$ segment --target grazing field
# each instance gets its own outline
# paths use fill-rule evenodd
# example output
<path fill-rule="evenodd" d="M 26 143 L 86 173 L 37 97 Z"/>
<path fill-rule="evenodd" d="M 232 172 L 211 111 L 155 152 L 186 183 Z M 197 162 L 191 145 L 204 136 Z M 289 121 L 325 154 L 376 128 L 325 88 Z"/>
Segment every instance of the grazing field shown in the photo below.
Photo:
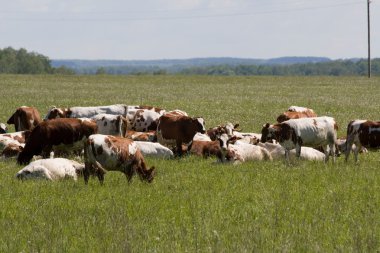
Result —
<path fill-rule="evenodd" d="M 82 178 L 77 182 L 18 181 L 13 177 L 20 168 L 14 160 L 0 161 L 0 252 L 271 252 L 275 251 L 292 252 L 380 252 L 380 151 L 373 150 L 367 154 L 359 156 L 360 162 L 355 165 L 352 156 L 347 164 L 342 156 L 338 158 L 336 164 L 315 162 L 295 161 L 289 166 L 282 161 L 270 162 L 250 162 L 237 166 L 216 164 L 214 158 L 206 159 L 191 156 L 171 160 L 147 159 L 148 166 L 157 166 L 157 175 L 152 184 L 141 183 L 136 176 L 130 185 L 122 173 L 110 172 L 106 174 L 104 186 L 100 186 L 97 179 L 91 177 L 89 185 L 85 185 Z M 339 78 L 325 77 L 223 77 L 157 76 L 29 76 L 0 75 L 0 122 L 5 122 L 20 105 L 36 106 L 43 117 L 50 106 L 84 106 L 105 105 L 119 103 L 153 105 L 167 109 L 181 109 L 193 116 L 204 116 L 207 128 L 229 121 L 238 124 L 245 132 L 260 132 L 262 125 L 267 122 L 273 123 L 278 115 L 292 105 L 312 107 L 318 115 L 334 116 L 340 128 L 337 136 L 345 136 L 346 127 L 349 121 L 356 118 L 380 120 L 380 78 L 373 79 L 350 77 Z"/>

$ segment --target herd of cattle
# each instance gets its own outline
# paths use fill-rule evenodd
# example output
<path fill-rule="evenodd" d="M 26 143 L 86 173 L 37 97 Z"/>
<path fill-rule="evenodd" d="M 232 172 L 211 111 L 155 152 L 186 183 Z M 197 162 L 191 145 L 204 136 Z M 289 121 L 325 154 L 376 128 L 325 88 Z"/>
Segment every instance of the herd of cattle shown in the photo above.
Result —
<path fill-rule="evenodd" d="M 204 118 L 198 117 L 189 117 L 186 112 L 179 110 L 170 111 L 150 106 L 129 106 L 122 104 L 92 107 L 51 108 L 43 120 L 36 108 L 24 106 L 17 108 L 6 124 L 14 124 L 16 132 L 8 133 L 7 125 L 0 123 L 0 150 L 2 158 L 17 157 L 17 164 L 29 164 L 16 174 L 18 179 L 43 178 L 54 180 L 70 177 L 76 180 L 79 174 L 83 175 L 86 185 L 90 175 L 96 175 L 102 185 L 106 171 L 122 171 L 130 182 L 135 173 L 143 180 L 150 182 L 154 179 L 155 167 L 148 168 L 143 156 L 154 156 L 164 158 L 170 158 L 174 156 L 182 156 L 184 152 L 206 157 L 213 155 L 221 162 L 239 163 L 251 160 L 271 160 L 284 158 L 288 161 L 293 157 L 327 162 L 330 155 L 334 162 L 337 155 L 344 152 L 346 162 L 352 150 L 356 162 L 359 152 L 367 152 L 367 148 L 380 148 L 380 121 L 354 120 L 347 125 L 347 138 L 337 138 L 337 125 L 334 118 L 325 116 L 319 118 L 313 110 L 305 107 L 292 106 L 285 112 L 278 116 L 276 124 L 264 124 L 261 133 L 242 133 L 238 124 L 227 123 L 206 130 Z M 84 156 L 84 164 L 64 158 L 59 158 L 73 153 L 79 156 Z"/>

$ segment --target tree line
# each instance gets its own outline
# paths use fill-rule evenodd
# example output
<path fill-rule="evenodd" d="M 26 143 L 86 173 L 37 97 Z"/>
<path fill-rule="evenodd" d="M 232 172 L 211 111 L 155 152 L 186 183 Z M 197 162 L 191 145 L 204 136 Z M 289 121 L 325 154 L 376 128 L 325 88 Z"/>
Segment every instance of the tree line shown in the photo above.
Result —
<path fill-rule="evenodd" d="M 0 73 L 13 74 L 75 74 L 74 70 L 64 67 L 55 68 L 51 66 L 51 63 L 48 57 L 34 52 L 29 52 L 25 49 L 22 48 L 18 50 L 8 47 L 9 48 L 0 49 Z"/>
<path fill-rule="evenodd" d="M 29 52 L 22 48 L 18 50 L 9 47 L 0 50 L 0 73 L 17 74 L 81 74 L 90 75 L 94 74 L 129 75 L 163 75 L 170 74 L 193 75 L 213 75 L 236 76 L 264 75 L 275 76 L 363 76 L 367 75 L 367 60 L 363 59 L 351 60 L 338 60 L 314 63 L 282 64 L 246 64 L 234 65 L 230 64 L 199 66 L 176 65 L 161 67 L 163 66 L 98 66 L 70 68 L 65 66 L 53 67 L 48 57 L 34 52 Z M 372 74 L 380 77 L 380 58 L 372 60 Z"/>

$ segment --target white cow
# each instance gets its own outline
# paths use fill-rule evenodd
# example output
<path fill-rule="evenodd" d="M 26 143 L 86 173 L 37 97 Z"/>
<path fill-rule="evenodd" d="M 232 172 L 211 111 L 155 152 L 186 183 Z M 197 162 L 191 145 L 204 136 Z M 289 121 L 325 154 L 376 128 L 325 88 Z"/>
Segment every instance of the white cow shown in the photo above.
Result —
<path fill-rule="evenodd" d="M 54 106 L 50 109 L 45 117 L 45 120 L 56 118 L 91 118 L 96 115 L 99 114 L 106 114 L 121 115 L 126 116 L 127 112 L 127 105 L 123 104 L 117 104 L 113 105 L 105 106 L 83 107 L 58 108 Z"/>
<path fill-rule="evenodd" d="M 306 107 L 294 106 L 290 106 L 288 109 L 288 111 L 293 112 L 308 112 L 315 113 L 314 110 Z"/>
<path fill-rule="evenodd" d="M 161 158 L 171 158 L 174 156 L 172 150 L 158 143 L 142 141 L 134 141 L 134 142 L 140 150 L 143 156 L 149 156 Z"/>
<path fill-rule="evenodd" d="M 288 162 L 289 160 L 289 150 L 296 148 L 296 156 L 300 158 L 301 150 L 301 146 L 317 147 L 321 146 L 323 149 L 326 156 L 326 163 L 329 158 L 329 154 L 333 156 L 333 160 L 335 163 L 335 145 L 337 137 L 337 131 L 338 127 L 333 117 L 315 117 L 309 118 L 291 119 L 274 125 L 266 124 L 263 128 L 261 142 L 265 142 L 271 139 L 276 139 L 285 149 L 285 157 Z"/>
<path fill-rule="evenodd" d="M 254 145 L 242 142 L 235 142 L 237 143 L 228 145 L 228 149 L 227 154 L 226 156 L 227 160 L 231 161 L 235 164 L 238 164 L 247 161 L 258 160 L 256 161 L 267 160 L 273 160 L 269 152 L 265 149 L 261 147 Z"/>
<path fill-rule="evenodd" d="M 52 158 L 48 159 L 44 159 L 38 160 L 32 162 L 21 170 L 16 174 L 16 178 L 23 180 L 28 179 L 44 179 L 52 181 L 60 180 L 65 179 L 72 179 L 76 181 L 78 177 L 84 170 L 84 165 L 74 161 L 63 158 Z"/>
<path fill-rule="evenodd" d="M 285 154 L 285 148 L 284 148 L 279 144 L 271 143 L 267 142 L 265 143 L 257 143 L 257 147 L 258 146 L 265 148 L 269 151 L 271 155 L 274 160 L 283 159 L 283 158 Z M 302 147 L 300 158 L 304 160 L 319 161 L 324 161 L 326 156 L 325 155 L 325 154 L 313 148 L 307 147 Z M 289 151 L 289 153 L 290 159 L 294 159 L 296 156 L 296 151 L 297 150 L 293 149 Z"/>

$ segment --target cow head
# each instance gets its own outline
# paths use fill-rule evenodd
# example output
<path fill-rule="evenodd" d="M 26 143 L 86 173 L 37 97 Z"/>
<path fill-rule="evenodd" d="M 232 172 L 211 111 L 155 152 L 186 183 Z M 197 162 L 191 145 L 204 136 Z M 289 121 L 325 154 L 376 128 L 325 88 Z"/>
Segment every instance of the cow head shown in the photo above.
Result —
<path fill-rule="evenodd" d="M 153 166 L 148 170 L 146 170 L 139 174 L 141 180 L 145 180 L 149 183 L 151 183 L 153 181 L 155 173 L 155 167 Z"/>
<path fill-rule="evenodd" d="M 21 153 L 24 147 L 21 145 L 19 145 L 11 143 L 2 151 L 1 156 L 5 158 L 16 157 Z"/>
<path fill-rule="evenodd" d="M 241 131 L 241 129 L 238 129 L 239 125 L 240 124 L 237 124 L 233 125 L 232 123 L 228 122 L 224 127 L 225 130 L 228 135 L 229 136 L 233 136 L 233 132 L 236 131 Z"/>
<path fill-rule="evenodd" d="M 205 126 L 205 122 L 203 118 L 201 117 L 197 117 L 192 119 L 194 123 L 196 126 L 196 132 L 199 132 L 203 134 L 206 132 Z"/>
<path fill-rule="evenodd" d="M 66 108 L 58 108 L 54 106 L 48 111 L 48 112 L 44 120 L 48 120 L 58 118 L 67 118 L 69 116 L 70 112 L 70 110 Z"/>
<path fill-rule="evenodd" d="M 268 123 L 264 125 L 263 126 L 261 133 L 262 134 L 261 139 L 260 141 L 264 143 L 264 142 L 271 141 L 273 139 L 279 140 L 278 139 L 278 130 L 276 126 Z"/>
<path fill-rule="evenodd" d="M 7 133 L 8 129 L 6 125 L 4 123 L 0 123 L 0 134 Z"/>

